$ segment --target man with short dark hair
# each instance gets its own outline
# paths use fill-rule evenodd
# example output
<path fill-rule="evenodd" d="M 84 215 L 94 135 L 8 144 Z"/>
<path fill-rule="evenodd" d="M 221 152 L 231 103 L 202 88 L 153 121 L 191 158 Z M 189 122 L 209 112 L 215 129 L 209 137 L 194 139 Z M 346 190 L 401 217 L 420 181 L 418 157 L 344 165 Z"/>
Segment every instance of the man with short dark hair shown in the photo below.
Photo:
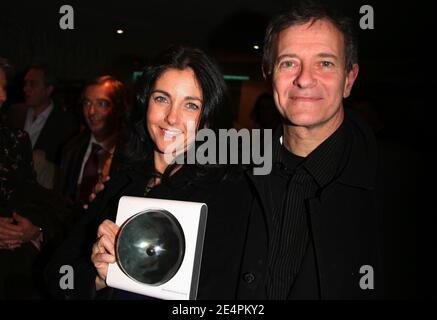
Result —
<path fill-rule="evenodd" d="M 396 210 L 404 204 L 407 197 L 396 199 L 389 196 L 387 190 L 399 190 L 397 175 L 386 178 L 383 156 L 370 129 L 363 121 L 343 108 L 343 99 L 349 96 L 358 74 L 357 48 L 350 21 L 320 6 L 310 4 L 298 6 L 274 19 L 267 28 L 263 57 L 263 74 L 272 86 L 275 103 L 283 122 L 273 135 L 273 170 L 269 176 L 250 176 L 262 204 L 253 211 L 248 231 L 247 245 L 243 262 L 238 297 L 249 299 L 369 299 L 381 297 L 385 286 L 385 271 L 381 265 L 380 214 Z M 411 208 L 405 205 L 403 211 Z"/>
<path fill-rule="evenodd" d="M 69 209 L 61 198 L 50 191 L 37 184 L 32 166 L 32 152 L 30 139 L 23 130 L 9 128 L 0 123 L 0 299 L 38 299 L 46 297 L 42 284 L 41 272 L 49 256 L 64 234 L 65 226 L 71 225 Z M 6 60 L 0 57 L 0 108 L 6 99 L 7 74 L 11 67 Z"/>
<path fill-rule="evenodd" d="M 46 65 L 32 65 L 25 74 L 23 91 L 25 96 L 25 103 L 11 106 L 8 111 L 6 117 L 6 121 L 9 126 L 16 128 L 23 129 L 28 133 L 32 144 L 34 164 L 37 175 L 37 179 L 40 184 L 49 189 L 53 188 L 54 178 L 55 172 L 60 163 L 61 149 L 67 141 L 79 131 L 79 125 L 77 120 L 73 115 L 54 105 L 52 99 L 55 83 L 55 79 Z"/>

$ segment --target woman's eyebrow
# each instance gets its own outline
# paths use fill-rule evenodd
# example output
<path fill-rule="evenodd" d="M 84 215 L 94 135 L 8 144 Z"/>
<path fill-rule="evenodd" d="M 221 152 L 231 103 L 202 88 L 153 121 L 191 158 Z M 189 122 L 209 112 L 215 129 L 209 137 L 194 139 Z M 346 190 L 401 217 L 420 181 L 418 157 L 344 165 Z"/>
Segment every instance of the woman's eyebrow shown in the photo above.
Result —
<path fill-rule="evenodd" d="M 197 100 L 202 103 L 202 99 L 198 98 L 200 97 L 192 96 L 187 96 L 186 95 L 185 100 Z"/>
<path fill-rule="evenodd" d="M 168 97 L 168 98 L 172 98 L 171 97 L 170 93 L 169 93 L 164 90 L 158 89 L 156 89 L 151 92 L 152 94 L 156 93 L 160 93 Z M 203 103 L 202 99 L 196 96 L 186 96 L 185 98 L 184 96 L 184 100 L 196 100 L 200 102 L 201 103 Z"/>
<path fill-rule="evenodd" d="M 163 90 L 157 89 L 155 90 L 154 90 L 150 93 L 154 94 L 152 93 L 160 93 L 168 97 L 170 97 L 170 94 L 167 92 Z"/>

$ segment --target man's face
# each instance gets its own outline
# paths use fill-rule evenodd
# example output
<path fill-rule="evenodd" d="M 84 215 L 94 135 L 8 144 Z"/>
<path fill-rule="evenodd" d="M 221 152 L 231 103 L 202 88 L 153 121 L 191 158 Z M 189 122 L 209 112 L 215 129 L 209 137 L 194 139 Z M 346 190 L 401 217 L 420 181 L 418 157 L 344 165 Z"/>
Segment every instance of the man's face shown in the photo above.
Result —
<path fill-rule="evenodd" d="M 313 128 L 332 123 L 341 123 L 343 116 L 342 99 L 348 97 L 358 72 L 358 64 L 347 74 L 345 67 L 345 51 L 343 35 L 332 23 L 326 20 L 318 20 L 311 25 L 310 22 L 300 25 L 292 26 L 279 33 L 277 43 L 277 56 L 275 61 L 272 81 L 275 102 L 280 113 L 287 123 L 297 126 Z"/>
<path fill-rule="evenodd" d="M 37 69 L 30 69 L 26 74 L 24 80 L 24 85 L 23 89 L 25 97 L 25 102 L 27 106 L 34 107 L 39 107 L 50 102 L 50 99 L 53 88 L 52 86 L 46 86 L 44 82 L 44 71 Z"/>
<path fill-rule="evenodd" d="M 113 103 L 110 98 L 112 87 L 110 83 L 107 82 L 100 85 L 94 85 L 88 86 L 85 90 L 82 105 L 84 117 L 89 128 L 93 134 L 98 139 L 105 139 L 117 129 Z"/>

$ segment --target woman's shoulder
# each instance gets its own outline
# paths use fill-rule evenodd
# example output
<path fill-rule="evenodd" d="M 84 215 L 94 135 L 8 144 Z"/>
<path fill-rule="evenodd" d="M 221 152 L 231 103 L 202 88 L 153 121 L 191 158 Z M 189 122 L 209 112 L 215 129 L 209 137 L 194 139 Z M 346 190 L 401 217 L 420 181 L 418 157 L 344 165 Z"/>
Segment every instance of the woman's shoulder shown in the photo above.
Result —
<path fill-rule="evenodd" d="M 124 195 L 135 196 L 142 196 L 144 193 L 145 182 L 146 176 L 144 170 L 140 167 L 132 167 L 127 169 L 118 171 L 115 175 L 111 176 L 109 180 L 104 183 L 104 189 L 96 196 L 98 197 L 94 200 L 102 205 L 106 205 L 115 201 L 118 203 L 119 198 Z"/>
<path fill-rule="evenodd" d="M 141 174 L 134 171 L 129 170 L 123 171 L 125 170 L 118 172 L 113 176 L 111 176 L 109 180 L 104 184 L 104 194 L 105 198 L 110 198 L 116 196 L 121 196 L 125 194 L 133 193 L 135 194 L 139 192 L 132 191 L 128 191 L 132 189 L 134 190 L 138 189 L 137 185 L 143 186 L 145 182 Z"/>
<path fill-rule="evenodd" d="M 253 197 L 252 189 L 247 176 L 243 167 L 227 165 L 220 168 L 219 167 L 220 173 L 218 173 L 219 178 L 209 180 L 205 182 L 205 186 L 209 189 L 210 195 L 215 202 L 221 203 L 221 205 L 228 205 L 233 204 L 242 205 L 243 201 L 246 204 L 252 201 Z"/>
<path fill-rule="evenodd" d="M 233 188 L 244 189 L 244 191 L 249 191 L 250 187 L 249 181 L 246 173 L 245 167 L 239 166 L 228 166 L 226 173 L 223 180 L 224 185 Z"/>
<path fill-rule="evenodd" d="M 233 185 L 244 184 L 246 180 L 243 167 L 236 165 L 218 165 L 214 166 L 185 166 L 188 168 L 182 176 L 185 176 L 186 180 L 191 182 L 193 185 L 210 187 L 216 185 L 216 186 L 229 185 L 229 186 Z"/>

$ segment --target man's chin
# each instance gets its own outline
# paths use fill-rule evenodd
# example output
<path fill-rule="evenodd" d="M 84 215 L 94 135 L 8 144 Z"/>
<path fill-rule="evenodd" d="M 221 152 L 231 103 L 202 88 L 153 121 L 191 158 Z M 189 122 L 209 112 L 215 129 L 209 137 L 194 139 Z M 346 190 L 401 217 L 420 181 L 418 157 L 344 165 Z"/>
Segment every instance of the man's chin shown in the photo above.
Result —
<path fill-rule="evenodd" d="M 287 122 L 293 125 L 298 126 L 303 126 L 312 125 L 318 122 L 320 117 L 320 116 L 312 114 L 306 113 L 301 113 L 297 114 L 288 114 L 286 118 L 288 120 Z"/>
<path fill-rule="evenodd" d="M 104 130 L 100 128 L 90 127 L 90 129 L 92 133 L 95 137 L 100 137 L 105 135 L 105 131 Z"/>

